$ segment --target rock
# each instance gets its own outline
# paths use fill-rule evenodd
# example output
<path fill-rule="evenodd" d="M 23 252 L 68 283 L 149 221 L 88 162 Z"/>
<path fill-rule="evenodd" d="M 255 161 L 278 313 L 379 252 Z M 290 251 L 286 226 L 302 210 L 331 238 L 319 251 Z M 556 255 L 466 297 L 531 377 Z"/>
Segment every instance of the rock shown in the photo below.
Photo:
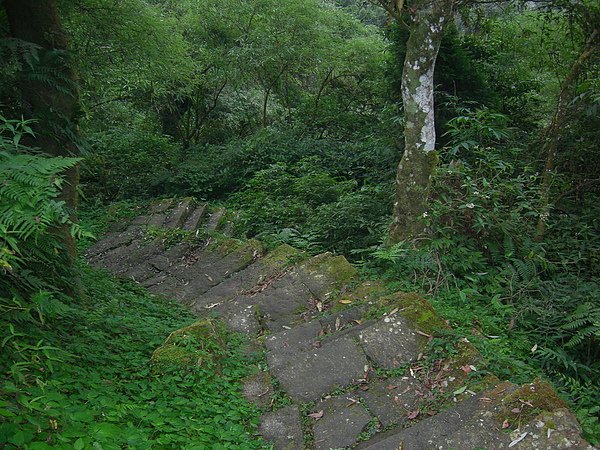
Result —
<path fill-rule="evenodd" d="M 301 280 L 311 293 L 317 298 L 324 301 L 328 299 L 334 291 L 342 289 L 355 278 L 358 274 L 357 270 L 342 256 L 334 256 L 329 253 L 324 253 L 311 258 L 300 265 L 293 272 L 294 276 Z"/>
<path fill-rule="evenodd" d="M 181 228 L 184 224 L 184 223 L 191 213 L 193 209 L 193 199 L 188 197 L 178 202 L 169 212 L 164 222 L 163 227 L 166 228 Z"/>
<path fill-rule="evenodd" d="M 260 433 L 265 439 L 273 444 L 275 450 L 301 450 L 305 449 L 299 410 L 296 406 L 287 406 L 279 410 L 263 415 L 261 419 Z"/>
<path fill-rule="evenodd" d="M 243 270 L 234 273 L 228 278 L 202 295 L 198 302 L 207 305 L 218 303 L 223 303 L 231 300 L 246 292 L 251 296 L 254 290 L 256 294 L 281 273 L 282 273 L 289 264 L 292 259 L 298 256 L 300 252 L 288 246 L 280 246 L 263 257 L 259 257 L 251 264 Z M 253 300 L 249 299 L 245 304 L 255 304 Z"/>
<path fill-rule="evenodd" d="M 313 345 L 317 338 L 321 329 L 319 321 L 313 321 L 308 323 L 297 326 L 289 330 L 285 330 L 265 338 L 265 345 L 268 352 L 267 356 L 270 367 L 279 367 L 293 363 L 300 353 L 304 353 L 309 352 L 315 348 Z"/>
<path fill-rule="evenodd" d="M 299 402 L 313 401 L 318 399 L 335 388 L 348 386 L 356 380 L 363 377 L 365 368 L 368 364 L 366 357 L 354 342 L 348 338 L 342 338 L 307 352 L 298 352 L 296 356 L 289 359 L 288 364 L 278 365 L 273 365 L 268 356 L 269 366 L 272 372 L 278 379 L 283 389 L 295 400 Z"/>
<path fill-rule="evenodd" d="M 386 316 L 367 328 L 362 330 L 358 335 L 361 346 L 367 355 L 374 363 L 376 367 L 387 369 L 392 369 L 408 363 L 415 359 L 424 347 L 426 340 L 424 337 L 417 334 L 405 318 L 397 314 L 390 316 Z"/>
<path fill-rule="evenodd" d="M 202 220 L 203 220 L 206 210 L 208 204 L 202 204 L 197 207 L 194 210 L 186 220 L 182 228 L 188 231 L 194 231 L 198 230 Z"/>
<path fill-rule="evenodd" d="M 314 409 L 323 411 L 323 416 L 315 424 L 313 428 L 314 432 L 314 442 L 317 450 L 326 450 L 344 447 L 348 447 L 354 444 L 363 430 L 371 420 L 371 416 L 358 402 L 354 403 L 348 396 L 340 396 L 327 399 L 320 403 L 317 403 Z"/>
<path fill-rule="evenodd" d="M 376 436 L 356 448 L 359 449 L 381 450 L 414 449 L 439 449 L 443 450 L 484 448 L 488 450 L 507 449 L 512 442 L 512 448 L 532 450 L 536 449 L 550 450 L 566 448 L 577 449 L 593 449 L 580 437 L 580 430 L 574 417 L 566 410 L 561 408 L 543 413 L 522 424 L 521 428 L 511 431 L 502 428 L 501 412 L 504 401 L 516 392 L 516 386 L 506 382 L 491 390 L 472 397 L 457 404 L 453 408 L 421 421 L 409 428 L 397 428 Z"/>
<path fill-rule="evenodd" d="M 371 413 L 375 415 L 384 427 L 403 423 L 407 421 L 407 415 L 411 412 L 419 408 L 419 404 L 422 399 L 418 394 L 419 390 L 423 389 L 418 381 L 413 378 L 405 377 L 397 377 L 384 380 L 378 380 L 369 384 L 369 389 L 365 391 L 359 390 L 357 394 L 365 404 Z"/>
<path fill-rule="evenodd" d="M 210 214 L 208 220 L 206 224 L 206 230 L 210 232 L 218 230 L 222 224 L 222 220 L 226 214 L 226 210 L 223 208 L 217 208 Z"/>
<path fill-rule="evenodd" d="M 192 366 L 213 366 L 218 365 L 218 360 L 224 356 L 213 355 L 202 350 L 204 347 L 203 341 L 209 340 L 216 341 L 221 347 L 226 345 L 222 332 L 214 321 L 208 320 L 202 320 L 173 332 L 169 335 L 164 344 L 155 350 L 152 355 L 151 360 L 152 365 L 158 369 L 171 366 L 181 367 Z"/>
<path fill-rule="evenodd" d="M 243 381 L 243 394 L 247 401 L 255 404 L 260 408 L 264 409 L 270 406 L 271 401 L 274 391 L 272 384 L 271 378 L 268 372 L 261 371 Z"/>
<path fill-rule="evenodd" d="M 311 293 L 304 284 L 289 274 L 283 277 L 274 281 L 264 290 L 258 293 L 254 296 L 253 301 L 258 305 L 261 323 L 264 328 L 274 332 L 278 332 L 300 320 L 302 313 L 308 310 L 310 302 L 313 298 Z"/>

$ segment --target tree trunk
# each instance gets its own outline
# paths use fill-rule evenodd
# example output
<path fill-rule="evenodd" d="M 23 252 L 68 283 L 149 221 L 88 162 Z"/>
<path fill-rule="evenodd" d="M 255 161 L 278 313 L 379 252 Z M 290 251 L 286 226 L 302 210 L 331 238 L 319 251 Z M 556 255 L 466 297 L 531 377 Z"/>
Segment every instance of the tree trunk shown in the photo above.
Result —
<path fill-rule="evenodd" d="M 35 127 L 36 134 L 35 145 L 50 156 L 75 156 L 80 154 L 75 141 L 78 135 L 79 100 L 76 75 L 69 62 L 67 53 L 68 41 L 60 20 L 55 0 L 5 0 L 3 4 L 7 15 L 11 37 L 36 44 L 39 48 L 39 64 L 51 69 L 49 79 L 41 80 L 37 77 L 28 76 L 31 69 L 24 65 L 20 86 L 25 113 L 29 117 L 37 121 Z M 67 171 L 64 175 L 66 181 L 62 193 L 62 197 L 70 211 L 73 220 L 75 220 L 78 197 L 77 191 L 79 180 L 79 166 Z M 71 267 L 75 262 L 76 252 L 75 241 L 67 227 L 63 227 L 60 232 L 65 244 L 65 259 Z"/>
<path fill-rule="evenodd" d="M 391 242 L 414 239 L 425 232 L 423 218 L 427 210 L 427 204 L 432 177 L 438 158 L 435 149 L 436 139 L 434 119 L 434 70 L 445 24 L 451 19 L 453 0 L 417 0 L 411 6 L 412 14 L 402 77 L 402 95 L 404 111 L 404 127 L 405 149 L 396 174 L 396 194 L 393 212 L 394 216 L 390 231 Z"/>
<path fill-rule="evenodd" d="M 544 129 L 543 136 L 544 140 L 541 153 L 545 155 L 545 162 L 544 171 L 542 176 L 540 202 L 540 216 L 537 223 L 536 238 L 538 242 L 542 240 L 545 234 L 546 222 L 549 218 L 551 207 L 550 196 L 553 179 L 556 160 L 561 136 L 561 132 L 565 122 L 569 104 L 573 99 L 575 88 L 575 83 L 585 63 L 591 56 L 597 48 L 598 29 L 594 29 L 588 38 L 582 52 L 572 65 L 568 74 L 561 84 L 561 89 L 559 94 L 556 108 L 551 123 Z"/>

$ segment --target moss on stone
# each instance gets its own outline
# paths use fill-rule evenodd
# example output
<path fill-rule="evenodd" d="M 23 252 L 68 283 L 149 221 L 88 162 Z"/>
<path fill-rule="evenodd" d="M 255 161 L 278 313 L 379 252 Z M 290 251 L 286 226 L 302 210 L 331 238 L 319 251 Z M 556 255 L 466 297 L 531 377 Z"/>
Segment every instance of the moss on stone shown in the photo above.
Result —
<path fill-rule="evenodd" d="M 353 307 L 358 304 L 363 304 L 371 302 L 376 303 L 381 297 L 387 293 L 385 286 L 381 281 L 369 281 L 362 283 L 353 289 L 343 294 L 332 306 L 331 311 L 336 312 L 345 309 L 349 307 Z"/>
<path fill-rule="evenodd" d="M 152 365 L 156 368 L 174 367 L 213 366 L 218 363 L 220 356 L 210 350 L 216 346 L 224 348 L 226 344 L 222 330 L 214 320 L 202 320 L 195 323 L 177 330 L 171 333 L 166 340 L 164 344 L 155 350 L 151 358 Z"/>
<path fill-rule="evenodd" d="M 287 265 L 291 264 L 295 261 L 302 255 L 301 251 L 290 246 L 286 244 L 282 244 L 271 251 L 265 256 L 264 260 L 266 264 L 275 268 L 280 268 Z"/>
<path fill-rule="evenodd" d="M 264 247 L 260 241 L 253 239 L 242 241 L 231 238 L 216 239 L 214 246 L 210 249 L 214 252 L 218 252 L 225 256 L 235 251 L 247 251 L 251 260 L 257 255 L 264 253 Z"/>
<path fill-rule="evenodd" d="M 436 312 L 431 304 L 425 299 L 415 293 L 406 293 L 398 292 L 391 295 L 383 297 L 379 300 L 382 306 L 389 310 L 398 309 L 398 314 L 404 317 L 418 330 L 429 335 L 434 335 L 436 330 L 451 328 L 447 324 Z"/>
<path fill-rule="evenodd" d="M 344 256 L 334 256 L 330 253 L 323 253 L 312 258 L 302 264 L 300 268 L 311 275 L 323 275 L 334 282 L 337 286 L 335 287 L 340 287 L 352 281 L 358 275 L 358 271 L 348 262 Z"/>
<path fill-rule="evenodd" d="M 502 423 L 505 420 L 514 427 L 527 423 L 540 414 L 546 412 L 552 412 L 561 409 L 568 409 L 567 404 L 558 395 L 551 385 L 537 378 L 533 383 L 526 384 L 516 390 L 505 397 L 502 401 L 501 409 L 497 416 L 498 423 Z"/>

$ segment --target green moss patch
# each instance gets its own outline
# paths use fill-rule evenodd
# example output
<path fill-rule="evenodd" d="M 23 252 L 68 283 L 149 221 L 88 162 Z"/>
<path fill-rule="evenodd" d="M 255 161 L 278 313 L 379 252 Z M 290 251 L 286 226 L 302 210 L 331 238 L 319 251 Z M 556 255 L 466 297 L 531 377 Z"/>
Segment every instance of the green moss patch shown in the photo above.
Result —
<path fill-rule="evenodd" d="M 219 361 L 223 355 L 219 350 L 226 346 L 226 342 L 223 328 L 212 320 L 203 320 L 177 330 L 171 333 L 163 345 L 155 350 L 151 358 L 151 362 L 155 368 L 162 368 L 170 366 L 183 367 L 195 367 L 213 368 L 218 369 L 219 365 Z"/>
<path fill-rule="evenodd" d="M 537 378 L 533 383 L 526 384 L 505 397 L 502 402 L 502 406 L 497 418 L 500 423 L 506 420 L 510 424 L 512 428 L 517 428 L 522 424 L 529 422 L 541 413 L 555 411 L 559 409 L 565 409 L 569 407 L 558 395 L 551 385 Z"/>
<path fill-rule="evenodd" d="M 287 244 L 282 244 L 272 250 L 265 256 L 264 261 L 270 266 L 277 268 L 291 264 L 298 260 L 302 256 L 303 252 Z"/>
<path fill-rule="evenodd" d="M 301 268 L 312 275 L 323 275 L 332 280 L 340 287 L 352 281 L 358 276 L 358 272 L 355 267 L 350 264 L 344 256 L 334 256 L 329 253 L 323 253 L 325 254 L 318 255 L 302 264 Z"/>
<path fill-rule="evenodd" d="M 427 300 L 415 293 L 407 293 L 397 292 L 397 293 L 380 298 L 380 305 L 389 310 L 398 309 L 398 313 L 407 319 L 415 328 L 423 333 L 430 335 L 434 335 L 437 330 L 445 330 L 450 328 L 447 324 L 436 312 L 432 306 Z"/>

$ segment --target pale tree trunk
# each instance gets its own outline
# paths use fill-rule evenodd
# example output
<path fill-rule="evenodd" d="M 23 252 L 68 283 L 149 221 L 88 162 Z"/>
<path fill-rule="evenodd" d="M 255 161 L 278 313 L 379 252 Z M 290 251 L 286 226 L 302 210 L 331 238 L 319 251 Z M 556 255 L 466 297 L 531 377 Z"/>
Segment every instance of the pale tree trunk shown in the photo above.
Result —
<path fill-rule="evenodd" d="M 544 143 L 543 141 L 542 152 L 545 156 L 545 164 L 541 182 L 540 217 L 537 224 L 536 235 L 536 240 L 541 241 L 545 235 L 546 222 L 549 217 L 552 204 L 550 197 L 555 170 L 556 159 L 558 152 L 562 129 L 566 120 L 569 103 L 573 100 L 575 89 L 575 83 L 585 63 L 592 55 L 596 51 L 598 43 L 598 29 L 594 29 L 588 38 L 582 52 L 572 65 L 569 72 L 562 83 L 555 111 L 551 122 L 543 131 Z"/>
<path fill-rule="evenodd" d="M 396 193 L 390 235 L 392 242 L 413 239 L 425 233 L 425 228 L 423 218 L 427 210 L 427 204 L 432 177 L 438 158 L 435 150 L 436 140 L 434 117 L 434 69 L 445 25 L 451 19 L 453 0 L 418 0 L 407 6 L 411 12 L 410 35 L 407 43 L 402 78 L 402 95 L 404 111 L 404 127 L 405 149 L 396 174 Z"/>
<path fill-rule="evenodd" d="M 68 46 L 66 35 L 60 20 L 55 0 L 5 0 L 3 4 L 7 15 L 11 36 L 21 40 L 36 44 L 39 48 L 39 56 L 44 64 L 49 64 L 58 75 L 53 79 L 40 81 L 32 77 L 24 77 L 20 82 L 22 97 L 27 116 L 37 121 L 34 127 L 36 134 L 35 145 L 51 156 L 72 156 L 80 154 L 74 140 L 78 132 L 77 121 L 79 114 L 79 100 L 75 73 L 68 61 L 66 53 Z M 77 166 L 64 173 L 65 182 L 61 197 L 69 208 L 74 219 L 78 199 L 77 190 L 79 179 L 79 167 Z M 76 246 L 67 226 L 60 231 L 65 245 L 67 263 L 73 265 L 76 257 Z"/>

